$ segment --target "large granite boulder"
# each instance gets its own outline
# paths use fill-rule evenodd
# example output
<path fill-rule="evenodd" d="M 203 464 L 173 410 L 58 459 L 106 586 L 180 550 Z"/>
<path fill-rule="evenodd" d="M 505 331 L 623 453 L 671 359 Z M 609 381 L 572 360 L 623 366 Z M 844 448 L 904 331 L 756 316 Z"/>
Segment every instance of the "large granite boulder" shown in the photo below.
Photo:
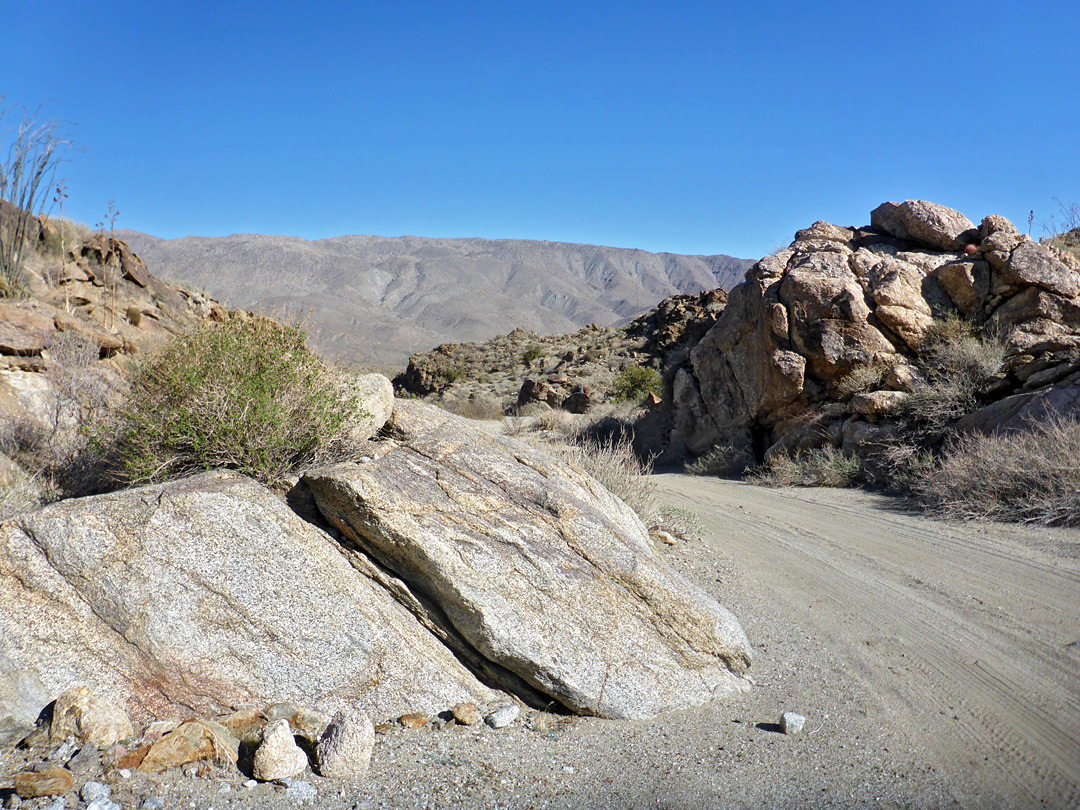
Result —
<path fill-rule="evenodd" d="M 392 423 L 403 441 L 371 463 L 335 465 L 309 472 L 304 479 L 324 516 L 427 602 L 437 605 L 467 657 L 479 655 L 574 712 L 617 718 L 639 718 L 699 703 L 746 688 L 751 648 L 735 617 L 656 558 L 645 527 L 635 513 L 581 470 L 509 438 L 491 435 L 464 420 L 422 403 L 398 401 Z"/>
<path fill-rule="evenodd" d="M 921 200 L 911 200 L 900 203 L 886 202 L 871 212 L 871 226 L 899 239 L 920 243 L 933 249 L 944 251 L 962 250 L 965 245 L 978 241 L 978 231 L 973 223 L 959 212 L 941 205 Z"/>
<path fill-rule="evenodd" d="M 353 564 L 334 539 L 304 521 L 261 485 L 235 473 L 215 472 L 161 485 L 59 503 L 0 523 L 0 709 L 28 717 L 27 698 L 46 692 L 55 697 L 77 683 L 124 707 L 136 721 L 195 713 L 210 716 L 238 707 L 287 701 L 329 712 L 347 703 L 382 718 L 408 711 L 437 712 L 464 701 L 490 702 L 492 694 L 382 586 Z"/>

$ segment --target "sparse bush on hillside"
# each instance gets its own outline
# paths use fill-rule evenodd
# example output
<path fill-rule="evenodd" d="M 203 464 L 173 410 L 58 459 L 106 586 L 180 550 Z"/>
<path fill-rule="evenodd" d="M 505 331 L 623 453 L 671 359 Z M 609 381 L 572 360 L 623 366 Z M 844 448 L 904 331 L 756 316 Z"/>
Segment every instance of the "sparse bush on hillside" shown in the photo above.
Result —
<path fill-rule="evenodd" d="M 133 381 L 129 397 L 112 422 L 94 431 L 94 443 L 110 476 L 123 483 L 135 484 L 159 481 L 213 468 L 232 468 L 271 486 L 318 460 L 330 460 L 348 451 L 348 429 L 365 416 L 345 381 L 306 348 L 303 331 L 260 318 L 245 322 L 234 318 L 221 325 L 204 324 L 182 333 L 140 370 Z"/>
<path fill-rule="evenodd" d="M 1080 421 L 1057 417 L 1031 426 L 1030 433 L 960 437 L 944 456 L 940 464 L 927 471 L 913 486 L 916 495 L 933 512 L 943 517 L 959 519 L 988 519 L 1013 522 L 1068 526 L 1080 526 Z"/>
<path fill-rule="evenodd" d="M 660 395 L 663 389 L 663 382 L 660 373 L 652 368 L 644 366 L 632 366 L 624 369 L 617 375 L 613 383 L 612 399 L 617 402 L 639 402 L 649 393 Z"/>
<path fill-rule="evenodd" d="M 69 249 L 82 243 L 91 236 L 91 230 L 88 225 L 61 218 L 50 217 L 48 221 L 48 227 L 45 232 L 44 248 L 49 255 L 60 256 Z"/>
<path fill-rule="evenodd" d="M 531 345 L 524 353 L 522 357 L 522 362 L 525 367 L 528 368 L 532 366 L 534 362 L 543 359 L 544 354 L 538 345 Z"/>
<path fill-rule="evenodd" d="M 979 398 L 995 380 L 1002 368 L 1005 355 L 1005 344 L 994 336 L 979 334 L 969 322 L 953 317 L 935 322 L 919 362 L 919 374 L 910 396 L 901 407 L 899 415 L 903 432 L 916 441 L 934 440 L 940 437 L 950 423 L 975 409 L 979 403 Z"/>

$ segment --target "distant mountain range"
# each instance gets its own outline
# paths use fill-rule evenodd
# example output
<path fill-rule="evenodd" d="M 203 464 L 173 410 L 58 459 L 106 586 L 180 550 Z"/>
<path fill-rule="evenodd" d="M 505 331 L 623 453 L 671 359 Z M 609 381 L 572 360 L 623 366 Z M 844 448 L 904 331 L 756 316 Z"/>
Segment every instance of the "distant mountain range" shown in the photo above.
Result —
<path fill-rule="evenodd" d="M 724 255 L 691 256 L 546 241 L 347 236 L 313 241 L 292 237 L 247 234 L 224 237 L 189 237 L 167 240 L 132 231 L 117 231 L 155 274 L 169 281 L 204 291 L 229 305 L 275 312 L 312 313 L 307 326 L 323 353 L 351 365 L 389 369 L 403 367 L 409 355 L 443 343 L 483 340 L 521 328 L 543 334 L 569 333 L 589 324 L 608 326 L 623 324 L 669 295 L 735 285 L 753 262 Z"/>

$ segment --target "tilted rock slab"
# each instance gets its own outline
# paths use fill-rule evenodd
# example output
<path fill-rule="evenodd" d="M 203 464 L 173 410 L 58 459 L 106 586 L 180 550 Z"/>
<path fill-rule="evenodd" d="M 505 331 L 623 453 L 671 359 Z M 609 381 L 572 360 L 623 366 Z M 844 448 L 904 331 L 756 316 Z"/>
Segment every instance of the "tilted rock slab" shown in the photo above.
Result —
<path fill-rule="evenodd" d="M 655 555 L 643 524 L 629 508 L 582 471 L 512 439 L 492 435 L 459 418 L 422 403 L 398 401 L 392 424 L 406 439 L 373 463 L 335 465 L 310 472 L 304 478 L 324 516 L 423 597 L 438 605 L 459 634 L 476 651 L 575 712 L 615 718 L 644 718 L 746 689 L 751 648 L 735 616 L 662 563 Z"/>
<path fill-rule="evenodd" d="M 353 567 L 332 538 L 299 518 L 260 484 L 234 473 L 216 472 L 166 484 L 59 503 L 0 523 L 0 659 L 10 671 L 0 683 L 0 710 L 11 673 L 37 678 L 53 696 L 81 683 L 126 708 L 134 718 L 219 714 L 232 708 L 285 700 L 327 711 L 349 703 L 377 716 L 395 716 L 406 710 L 443 711 L 462 701 L 491 702 L 493 695 L 386 590 Z"/>

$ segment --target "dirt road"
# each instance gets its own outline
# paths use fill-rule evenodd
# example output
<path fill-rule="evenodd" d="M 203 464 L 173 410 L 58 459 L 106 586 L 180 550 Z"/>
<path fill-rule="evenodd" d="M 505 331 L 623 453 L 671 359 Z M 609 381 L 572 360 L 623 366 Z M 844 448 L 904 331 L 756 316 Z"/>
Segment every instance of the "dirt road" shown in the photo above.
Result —
<path fill-rule="evenodd" d="M 735 569 L 736 588 L 724 596 L 753 640 L 784 642 L 784 616 L 790 621 L 787 635 L 804 639 L 825 659 L 830 679 L 846 680 L 853 691 L 875 696 L 880 723 L 906 738 L 913 762 L 935 769 L 949 798 L 965 806 L 1080 806 L 1080 531 L 947 523 L 903 513 L 895 500 L 855 491 L 790 489 L 770 490 L 741 483 L 663 474 L 656 478 L 665 501 L 694 510 L 706 525 L 705 542 Z"/>

